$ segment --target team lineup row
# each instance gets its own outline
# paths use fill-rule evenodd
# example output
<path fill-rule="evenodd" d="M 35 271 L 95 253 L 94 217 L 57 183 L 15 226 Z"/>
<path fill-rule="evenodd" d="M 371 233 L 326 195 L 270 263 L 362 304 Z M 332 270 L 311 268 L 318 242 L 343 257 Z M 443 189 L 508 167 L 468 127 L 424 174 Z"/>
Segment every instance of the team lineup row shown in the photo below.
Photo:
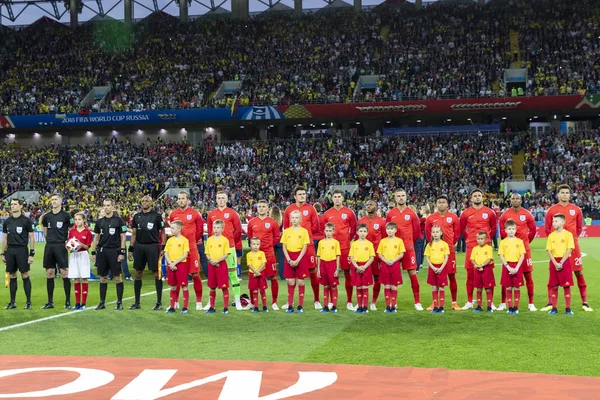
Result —
<path fill-rule="evenodd" d="M 174 312 L 182 287 L 184 306 L 182 312 L 188 312 L 187 276 L 191 274 L 197 309 L 213 314 L 216 289 L 221 289 L 227 306 L 231 286 L 236 309 L 243 310 L 237 266 L 242 256 L 242 226 L 238 214 L 227 206 L 227 192 L 216 193 L 217 208 L 208 214 L 207 223 L 209 240 L 204 244 L 204 221 L 201 215 L 189 205 L 189 195 L 182 191 L 178 197 L 178 207 L 165 220 L 152 209 L 152 200 L 148 195 L 141 199 L 142 211 L 133 217 L 130 247 L 126 248 L 126 225 L 120 217 L 113 215 L 115 202 L 107 198 L 103 203 L 104 216 L 96 221 L 93 235 L 86 226 L 84 213 L 78 213 L 73 217 L 62 209 L 62 196 L 52 196 L 52 210 L 43 216 L 42 223 L 47 243 L 44 253 L 44 266 L 47 271 L 48 302 L 43 308 L 53 308 L 54 270 L 58 264 L 62 274 L 67 302 L 70 303 L 71 279 L 75 279 L 76 310 L 85 307 L 90 266 L 89 249 L 100 276 L 100 302 L 96 309 L 104 309 L 109 273 L 114 276 L 117 294 L 117 310 L 122 309 L 123 289 L 121 265 L 128 253 L 136 271 L 134 284 L 135 302 L 129 309 L 139 309 L 143 270 L 147 267 L 154 272 L 157 297 L 156 310 L 162 309 L 162 282 L 158 260 L 166 258 L 168 283 L 171 287 L 171 302 L 168 312 Z M 411 283 L 415 309 L 422 310 L 414 244 L 422 234 L 417 214 L 407 206 L 406 191 L 399 189 L 394 194 L 395 206 L 384 219 L 377 216 L 377 202 L 366 202 L 367 215 L 358 221 L 353 211 L 343 205 L 345 197 L 341 191 L 332 192 L 333 207 L 321 215 L 307 202 L 305 187 L 294 189 L 294 203 L 287 207 L 280 223 L 269 216 L 269 203 L 258 201 L 258 215 L 249 221 L 247 231 L 251 251 L 246 255 L 249 272 L 248 284 L 254 310 L 258 312 L 258 293 L 263 299 L 263 310 L 267 310 L 265 290 L 270 282 L 273 309 L 278 310 L 278 291 L 276 246 L 281 243 L 284 257 L 284 274 L 288 284 L 288 300 L 283 310 L 294 312 L 295 287 L 299 291 L 297 312 L 303 313 L 304 279 L 310 279 L 316 310 L 337 312 L 339 278 L 343 272 L 347 301 L 346 309 L 366 313 L 369 303 L 369 287 L 373 286 L 372 311 L 383 286 L 386 300 L 386 312 L 395 312 L 397 287 L 402 281 L 401 269 L 406 270 Z M 471 205 L 459 217 L 448 211 L 448 197 L 439 195 L 436 204 L 437 211 L 427 218 L 425 228 L 428 283 L 432 285 L 432 302 L 429 311 L 444 313 L 445 285 L 450 287 L 453 309 L 482 311 L 482 291 L 487 293 L 487 309 L 491 312 L 494 281 L 492 252 L 489 243 L 499 225 L 502 240 L 499 255 L 502 266 L 502 301 L 498 309 L 518 314 L 521 286 L 527 285 L 530 310 L 534 311 L 532 269 L 530 243 L 535 236 L 535 222 L 530 212 L 521 207 L 521 197 L 516 194 L 511 197 L 511 207 L 501 215 L 498 222 L 494 211 L 483 205 L 483 192 L 476 189 L 470 193 Z M 545 229 L 550 235 L 547 244 L 550 260 L 550 281 L 548 285 L 548 303 L 543 309 L 556 314 L 557 286 L 565 287 L 566 311 L 570 315 L 570 286 L 574 285 L 573 270 L 585 312 L 592 310 L 587 301 L 587 292 L 578 240 L 583 224 L 582 210 L 570 203 L 571 190 L 567 184 L 558 188 L 558 203 L 548 210 Z M 10 275 L 10 301 L 6 309 L 16 308 L 17 271 L 21 272 L 27 303 L 26 308 L 31 308 L 31 284 L 28 273 L 35 253 L 32 221 L 21 214 L 22 203 L 14 199 L 11 203 L 11 216 L 4 223 L 5 238 L 2 249 L 2 258 Z M 461 233 L 466 240 L 467 249 L 465 262 L 467 302 L 461 309 L 457 303 L 456 261 L 454 247 Z M 200 259 L 206 254 L 210 303 L 203 307 Z M 323 286 L 324 308 L 320 302 L 320 286 Z M 352 303 L 356 287 L 357 307 Z M 165 233 L 165 225 L 170 228 L 170 238 Z M 475 287 L 478 295 L 475 302 L 473 294 Z"/>

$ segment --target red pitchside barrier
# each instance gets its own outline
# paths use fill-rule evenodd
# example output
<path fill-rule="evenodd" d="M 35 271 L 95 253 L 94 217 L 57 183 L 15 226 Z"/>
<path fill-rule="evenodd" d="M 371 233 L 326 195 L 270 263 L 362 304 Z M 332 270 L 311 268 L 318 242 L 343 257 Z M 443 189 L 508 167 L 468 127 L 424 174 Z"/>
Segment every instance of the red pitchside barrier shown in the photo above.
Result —
<path fill-rule="evenodd" d="M 583 238 L 596 238 L 600 237 L 600 225 L 594 225 L 590 226 L 584 226 L 581 235 L 578 237 Z M 546 238 L 547 236 L 544 226 L 537 226 L 536 234 L 536 238 Z"/>

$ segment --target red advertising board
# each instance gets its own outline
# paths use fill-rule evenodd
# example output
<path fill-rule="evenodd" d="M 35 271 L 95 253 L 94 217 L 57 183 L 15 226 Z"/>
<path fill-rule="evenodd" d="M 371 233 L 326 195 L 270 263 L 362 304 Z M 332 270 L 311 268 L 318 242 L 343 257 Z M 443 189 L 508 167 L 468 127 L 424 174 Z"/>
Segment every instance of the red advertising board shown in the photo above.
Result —
<path fill-rule="evenodd" d="M 600 237 L 600 225 L 593 225 L 591 226 L 583 226 L 582 232 L 579 238 L 596 238 Z M 544 226 L 537 226 L 536 234 L 536 238 L 546 238 L 547 236 Z"/>
<path fill-rule="evenodd" d="M 299 118 L 358 117 L 395 114 L 446 114 L 472 112 L 517 111 L 545 111 L 573 109 L 583 100 L 584 95 L 569 95 L 564 96 L 515 97 L 505 98 L 489 98 L 467 99 L 439 100 L 408 101 L 365 103 L 325 104 L 313 104 L 289 106 L 285 105 L 276 107 L 284 114 L 286 119 Z"/>

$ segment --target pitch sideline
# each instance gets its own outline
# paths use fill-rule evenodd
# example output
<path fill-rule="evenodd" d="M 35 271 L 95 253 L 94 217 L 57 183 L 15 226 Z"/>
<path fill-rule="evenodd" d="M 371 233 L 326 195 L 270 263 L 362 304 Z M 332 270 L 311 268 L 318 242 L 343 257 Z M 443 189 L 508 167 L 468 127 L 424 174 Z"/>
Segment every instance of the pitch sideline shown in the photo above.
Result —
<path fill-rule="evenodd" d="M 50 320 L 70 315 L 76 314 L 95 309 L 91 307 L 84 310 L 72 311 L 41 318 L 0 328 L 0 332 L 9 330 L 29 325 L 36 323 Z M 151 295 L 156 294 L 156 290 L 151 292 L 141 294 L 141 297 L 143 297 Z M 135 299 L 135 295 L 124 299 L 123 298 L 123 302 Z M 109 302 L 105 304 L 108 305 L 116 304 L 117 300 Z M 163 289 L 163 292 L 170 290 L 168 286 L 166 289 Z M 193 283 L 189 285 L 189 286 L 193 286 Z M 206 279 L 201 282 L 206 282 Z"/>

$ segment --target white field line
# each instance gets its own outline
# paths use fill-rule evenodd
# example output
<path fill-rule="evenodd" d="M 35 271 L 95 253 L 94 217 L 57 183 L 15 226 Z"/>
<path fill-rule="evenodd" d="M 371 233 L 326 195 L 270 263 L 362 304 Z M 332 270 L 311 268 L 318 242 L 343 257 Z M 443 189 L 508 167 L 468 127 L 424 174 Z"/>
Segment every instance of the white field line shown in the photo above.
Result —
<path fill-rule="evenodd" d="M 67 312 L 50 316 L 21 323 L 16 324 L 0 328 L 0 332 L 9 330 L 33 324 L 54 319 L 76 314 L 82 312 L 88 311 L 94 309 L 94 307 L 90 307 L 82 310 Z M 156 291 L 141 294 L 142 297 L 152 295 L 156 293 Z M 135 299 L 135 295 L 131 297 L 125 298 L 124 297 L 123 302 Z M 106 303 L 106 305 L 116 304 L 116 301 Z M 166 289 L 163 289 L 163 292 L 170 290 L 168 286 Z M 193 284 L 188 285 L 193 287 Z M 207 282 L 204 279 L 203 282 Z"/>

